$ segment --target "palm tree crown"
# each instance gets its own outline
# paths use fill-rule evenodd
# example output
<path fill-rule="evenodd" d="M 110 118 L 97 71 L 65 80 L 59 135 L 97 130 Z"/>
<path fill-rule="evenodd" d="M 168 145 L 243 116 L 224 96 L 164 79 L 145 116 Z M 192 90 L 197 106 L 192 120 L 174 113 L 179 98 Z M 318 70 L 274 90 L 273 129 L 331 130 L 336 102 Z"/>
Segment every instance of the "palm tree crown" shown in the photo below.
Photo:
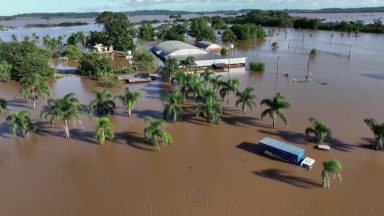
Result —
<path fill-rule="evenodd" d="M 36 105 L 36 101 L 37 101 L 39 97 L 48 98 L 51 94 L 51 90 L 49 86 L 49 85 L 40 74 L 36 73 L 26 76 L 20 80 L 21 85 L 20 92 L 23 97 L 29 102 L 33 102 L 33 106 L 35 110 Z"/>
<path fill-rule="evenodd" d="M 374 146 L 376 150 L 384 149 L 384 123 L 379 124 L 377 121 L 371 118 L 364 119 L 364 121 L 368 126 L 369 126 L 375 137 Z"/>
<path fill-rule="evenodd" d="M 160 144 L 169 145 L 172 143 L 172 139 L 170 135 L 165 130 L 166 124 L 164 120 L 156 120 L 150 117 L 146 117 L 145 120 L 147 124 L 147 126 L 144 130 L 144 136 L 158 149 L 156 150 L 160 150 Z"/>
<path fill-rule="evenodd" d="M 323 143 L 325 138 L 332 138 L 332 129 L 325 123 L 313 117 L 309 118 L 310 123 L 311 122 L 313 126 L 312 127 L 308 127 L 305 131 L 306 135 L 309 136 L 310 134 L 314 134 L 315 136 L 315 143 Z"/>
<path fill-rule="evenodd" d="M 41 114 L 43 118 L 49 118 L 51 123 L 55 120 L 56 120 L 60 119 L 64 121 L 64 125 L 63 125 L 67 140 L 70 136 L 69 132 L 68 121 L 73 120 L 77 120 L 82 112 L 81 106 L 77 98 L 76 98 L 74 93 L 69 93 L 62 98 L 56 99 L 49 99 L 48 102 L 49 107 L 48 110 L 42 112 Z"/>
<path fill-rule="evenodd" d="M 93 124 L 96 128 L 95 138 L 100 144 L 104 144 L 104 143 L 106 139 L 111 140 L 115 139 L 114 138 L 114 128 L 112 124 L 108 118 L 106 117 L 101 117 L 99 118 L 94 118 L 92 122 Z"/>
<path fill-rule="evenodd" d="M 130 88 L 125 88 L 125 90 L 124 94 L 116 97 L 118 99 L 122 102 L 124 106 L 128 111 L 128 115 L 130 118 L 132 111 L 138 102 L 142 97 L 142 94 L 139 92 L 132 92 L 128 89 Z"/>
<path fill-rule="evenodd" d="M 280 111 L 283 109 L 290 109 L 291 107 L 290 103 L 286 101 L 284 96 L 283 96 L 279 93 L 278 93 L 271 99 L 268 98 L 261 101 L 261 106 L 264 105 L 268 106 L 269 108 L 263 111 L 261 115 L 261 118 L 264 118 L 267 114 L 273 121 L 273 126 L 275 126 L 276 119 L 277 115 L 286 125 L 288 125 L 288 121 L 286 116 Z"/>
<path fill-rule="evenodd" d="M 240 103 L 241 105 L 243 113 L 244 112 L 245 112 L 247 107 L 251 109 L 252 111 L 253 107 L 256 107 L 256 96 L 252 93 L 254 89 L 249 87 L 248 87 L 242 92 L 237 92 L 236 95 L 238 98 L 236 102 L 236 106 L 237 108 Z"/>
<path fill-rule="evenodd" d="M 113 100 L 111 99 L 112 97 L 105 88 L 104 90 L 97 91 L 93 91 L 96 97 L 96 100 L 94 100 L 90 103 L 89 107 L 89 111 L 92 112 L 95 110 L 99 115 L 104 116 L 109 115 L 113 115 L 114 113 L 115 104 Z"/>
<path fill-rule="evenodd" d="M 335 160 L 324 161 L 323 164 L 323 170 L 321 174 L 322 176 L 322 184 L 324 188 L 327 187 L 329 188 L 330 186 L 330 178 L 331 174 L 334 178 L 338 178 L 340 182 L 342 178 L 341 172 L 342 168 L 342 164 L 338 160 L 334 159 Z"/>
<path fill-rule="evenodd" d="M 206 91 L 203 98 L 202 102 L 200 102 L 196 110 L 196 115 L 199 117 L 203 117 L 210 123 L 219 124 L 221 120 L 220 114 L 222 113 L 222 107 L 219 101 L 215 95 L 214 92 L 210 91 Z"/>
<path fill-rule="evenodd" d="M 221 85 L 222 84 L 223 84 L 222 80 L 223 76 L 222 75 L 219 75 L 215 76 L 210 79 L 210 84 L 211 82 L 214 91 L 216 92 L 220 89 Z"/>
<path fill-rule="evenodd" d="M 239 81 L 235 79 L 230 79 L 226 81 L 227 82 L 223 81 L 221 83 L 221 88 L 219 93 L 223 100 L 226 96 L 227 98 L 227 103 L 229 103 L 229 98 L 233 92 L 234 93 L 237 92 L 237 88 L 239 85 Z"/>
<path fill-rule="evenodd" d="M 185 103 L 186 99 L 184 95 L 179 91 L 174 91 L 172 92 L 164 98 L 164 101 L 166 105 L 163 116 L 164 120 L 166 120 L 168 116 L 172 116 L 172 119 L 174 123 L 177 119 L 178 114 L 179 115 L 182 116 L 184 112 L 183 113 L 183 109 L 181 105 Z"/>
<path fill-rule="evenodd" d="M 21 131 L 23 136 L 25 137 L 29 132 L 33 132 L 36 130 L 36 126 L 30 120 L 28 111 L 25 110 L 20 112 L 14 113 L 8 116 L 6 120 L 9 123 L 10 127 L 10 133 L 14 136 L 18 135 L 17 134 L 17 129 L 19 128 Z"/>

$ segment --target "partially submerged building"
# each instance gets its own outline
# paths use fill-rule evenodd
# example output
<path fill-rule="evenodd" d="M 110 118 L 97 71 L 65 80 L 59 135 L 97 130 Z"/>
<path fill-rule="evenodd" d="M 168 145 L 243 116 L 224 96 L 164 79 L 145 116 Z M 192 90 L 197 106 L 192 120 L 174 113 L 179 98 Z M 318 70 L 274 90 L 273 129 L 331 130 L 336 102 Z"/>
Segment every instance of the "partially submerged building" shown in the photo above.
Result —
<path fill-rule="evenodd" d="M 98 44 L 93 47 L 94 48 L 96 52 L 105 53 L 110 53 L 114 52 L 113 46 L 110 46 L 102 44 Z"/>
<path fill-rule="evenodd" d="M 246 57 L 224 57 L 216 53 L 211 53 L 206 50 L 200 48 L 180 41 L 164 41 L 166 42 L 161 42 L 151 48 L 151 51 L 159 58 L 163 61 L 165 61 L 170 58 L 174 58 L 179 62 L 186 59 L 190 56 L 194 57 L 195 62 L 197 67 L 201 67 L 206 68 L 206 67 L 227 68 L 229 64 L 232 67 L 244 67 L 246 63 Z"/>
<path fill-rule="evenodd" d="M 194 45 L 199 48 L 209 52 L 220 52 L 222 49 L 222 47 L 217 44 L 211 42 L 205 41 L 199 41 Z"/>

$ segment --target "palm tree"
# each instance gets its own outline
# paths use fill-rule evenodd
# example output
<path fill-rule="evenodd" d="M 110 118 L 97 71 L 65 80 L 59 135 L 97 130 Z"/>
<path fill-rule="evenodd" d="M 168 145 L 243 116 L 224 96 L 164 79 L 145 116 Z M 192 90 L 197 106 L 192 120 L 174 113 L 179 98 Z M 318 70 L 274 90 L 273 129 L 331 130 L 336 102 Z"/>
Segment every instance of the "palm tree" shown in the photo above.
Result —
<path fill-rule="evenodd" d="M 187 82 L 187 76 L 185 72 L 181 70 L 180 70 L 175 73 L 175 79 L 177 80 L 178 84 L 178 89 L 185 93 L 186 92 Z"/>
<path fill-rule="evenodd" d="M 183 109 L 181 105 L 185 103 L 186 99 L 184 95 L 179 91 L 174 91 L 172 92 L 164 98 L 164 101 L 166 105 L 163 115 L 164 120 L 166 120 L 168 116 L 172 116 L 172 119 L 174 123 L 177 119 L 178 114 L 179 115 L 182 116 L 183 114 Z"/>
<path fill-rule="evenodd" d="M 218 75 L 216 76 L 211 78 L 210 82 L 211 82 L 214 92 L 216 92 L 220 89 L 222 82 L 223 84 L 222 80 L 223 76 L 222 75 Z"/>
<path fill-rule="evenodd" d="M 315 56 L 316 56 L 318 52 L 317 49 L 314 48 L 310 50 L 310 56 L 314 57 Z"/>
<path fill-rule="evenodd" d="M 115 139 L 114 138 L 114 128 L 112 124 L 108 118 L 106 117 L 100 117 L 98 118 L 94 118 L 92 122 L 93 124 L 96 128 L 95 138 L 100 144 L 104 144 L 104 143 L 106 139 L 111 140 Z"/>
<path fill-rule="evenodd" d="M 7 101 L 4 99 L 0 98 L 0 114 L 2 114 L 7 107 Z"/>
<path fill-rule="evenodd" d="M 128 115 L 130 118 L 133 109 L 134 109 L 140 99 L 142 98 L 142 94 L 139 92 L 131 92 L 128 87 L 124 89 L 126 90 L 125 91 L 124 94 L 116 97 L 118 99 L 122 102 L 124 106 L 128 111 Z"/>
<path fill-rule="evenodd" d="M 288 121 L 286 116 L 281 112 L 281 109 L 290 109 L 291 107 L 290 103 L 286 101 L 284 96 L 281 95 L 281 93 L 278 93 L 271 99 L 268 98 L 261 101 L 261 106 L 265 104 L 265 105 L 269 107 L 269 108 L 263 111 L 261 115 L 262 120 L 266 115 L 270 115 L 268 116 L 273 119 L 273 128 L 275 125 L 277 116 L 287 125 L 288 125 Z"/>
<path fill-rule="evenodd" d="M 191 73 L 187 75 L 187 88 L 186 93 L 187 95 L 192 94 L 195 100 L 202 94 L 204 87 L 203 89 L 203 84 L 200 80 L 199 75 L 195 73 L 191 74 Z"/>
<path fill-rule="evenodd" d="M 219 93 L 223 100 L 226 96 L 227 98 L 227 103 L 229 103 L 229 98 L 233 92 L 234 93 L 237 92 L 237 88 L 239 85 L 239 81 L 235 79 L 230 79 L 226 81 L 227 82 L 223 81 L 221 83 L 221 88 Z"/>
<path fill-rule="evenodd" d="M 144 136 L 158 149 L 156 150 L 160 150 L 160 144 L 169 145 L 172 143 L 172 138 L 169 133 L 168 134 L 165 130 L 166 124 L 164 120 L 156 120 L 150 117 L 145 117 L 145 122 L 147 123 L 147 127 L 144 130 Z"/>
<path fill-rule="evenodd" d="M 68 123 L 68 121 L 75 120 L 77 120 L 82 112 L 81 106 L 77 98 L 76 98 L 74 93 L 69 93 L 62 98 L 56 99 L 49 99 L 48 102 L 49 107 L 48 110 L 42 112 L 41 115 L 44 118 L 50 118 L 50 123 L 52 124 L 54 120 L 60 119 L 64 122 L 63 126 L 65 131 L 66 136 L 66 140 L 70 138 L 70 133 Z"/>
<path fill-rule="evenodd" d="M 313 125 L 312 127 L 308 127 L 305 131 L 305 132 L 308 137 L 310 134 L 314 134 L 315 136 L 315 143 L 323 143 L 325 138 L 332 138 L 332 129 L 325 123 L 313 117 L 309 118 L 309 120 L 312 124 Z"/>
<path fill-rule="evenodd" d="M 205 81 L 206 84 L 209 83 L 214 75 L 214 71 L 213 73 L 210 69 L 206 69 L 203 73 L 200 74 L 200 78 L 201 77 L 203 81 Z"/>
<path fill-rule="evenodd" d="M 94 100 L 90 103 L 89 107 L 89 111 L 92 112 L 95 110 L 99 115 L 104 116 L 109 115 L 113 115 L 114 113 L 114 108 L 116 107 L 114 102 L 111 98 L 113 97 L 108 93 L 109 92 L 105 89 L 98 91 L 93 91 L 96 97 L 96 100 Z"/>
<path fill-rule="evenodd" d="M 20 92 L 23 96 L 28 102 L 32 101 L 33 103 L 33 107 L 35 110 L 36 106 L 36 101 L 37 101 L 39 97 L 48 98 L 51 94 L 51 90 L 49 86 L 49 85 L 40 74 L 34 73 L 32 75 L 26 76 L 20 80 L 21 85 Z"/>
<path fill-rule="evenodd" d="M 188 56 L 185 60 L 181 60 L 180 63 L 181 66 L 187 68 L 189 71 L 191 67 L 195 65 L 196 65 L 195 60 L 196 59 L 192 56 Z"/>
<path fill-rule="evenodd" d="M 209 123 L 219 124 L 221 120 L 220 114 L 222 113 L 222 107 L 216 96 L 215 96 L 213 92 L 209 91 L 208 90 L 205 94 L 205 98 L 203 100 L 198 106 L 196 110 L 196 113 L 197 117 L 204 117 L 207 121 Z"/>
<path fill-rule="evenodd" d="M 248 107 L 252 110 L 253 107 L 256 107 L 256 96 L 251 92 L 255 89 L 248 87 L 242 92 L 237 92 L 236 95 L 238 98 L 236 102 L 236 106 L 237 108 L 239 104 L 241 104 L 242 110 L 245 113 L 247 107 Z"/>
<path fill-rule="evenodd" d="M 341 171 L 342 167 L 342 165 L 339 160 L 334 159 L 333 160 L 325 161 L 323 163 L 323 170 L 321 174 L 322 176 L 322 185 L 325 189 L 326 187 L 329 188 L 330 186 L 330 177 L 332 174 L 333 178 L 338 178 L 339 181 L 343 180 L 342 179 Z"/>
<path fill-rule="evenodd" d="M 165 79 L 171 81 L 174 76 L 175 75 L 178 70 L 179 72 L 179 67 L 176 59 L 174 58 L 169 58 L 167 59 L 166 59 L 162 72 L 164 76 Z"/>
<path fill-rule="evenodd" d="M 384 149 L 384 123 L 379 124 L 376 120 L 371 118 L 364 119 L 364 121 L 368 126 L 369 126 L 375 137 L 374 146 L 376 150 Z"/>
<path fill-rule="evenodd" d="M 17 129 L 19 128 L 21 131 L 23 136 L 25 137 L 29 132 L 33 132 L 36 131 L 36 127 L 30 120 L 28 111 L 25 110 L 20 112 L 14 113 L 8 116 L 6 120 L 9 123 L 10 127 L 10 133 L 14 136 L 16 137 L 17 135 Z"/>

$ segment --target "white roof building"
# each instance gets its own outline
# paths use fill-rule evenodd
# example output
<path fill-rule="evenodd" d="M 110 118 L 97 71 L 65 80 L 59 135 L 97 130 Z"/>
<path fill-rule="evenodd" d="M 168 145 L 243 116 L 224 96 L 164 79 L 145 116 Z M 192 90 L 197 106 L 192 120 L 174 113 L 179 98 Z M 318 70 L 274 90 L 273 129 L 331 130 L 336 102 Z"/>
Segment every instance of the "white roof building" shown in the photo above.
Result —
<path fill-rule="evenodd" d="M 206 50 L 197 47 L 180 41 L 164 41 L 166 42 L 161 42 L 150 49 L 159 58 L 164 61 L 169 58 L 173 58 L 180 62 L 190 56 L 194 58 L 197 67 L 210 67 L 214 65 L 220 64 L 244 66 L 246 62 L 246 57 L 224 57 L 218 54 L 214 53 L 210 53 Z"/>

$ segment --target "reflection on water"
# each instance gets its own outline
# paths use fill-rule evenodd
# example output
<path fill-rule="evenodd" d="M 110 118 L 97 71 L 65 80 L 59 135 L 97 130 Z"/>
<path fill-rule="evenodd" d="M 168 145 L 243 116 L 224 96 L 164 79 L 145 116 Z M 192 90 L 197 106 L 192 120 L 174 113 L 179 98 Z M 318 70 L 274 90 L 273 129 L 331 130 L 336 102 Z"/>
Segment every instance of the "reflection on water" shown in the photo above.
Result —
<path fill-rule="evenodd" d="M 161 99 L 171 88 L 170 84 L 157 81 L 148 84 L 126 85 L 109 90 L 113 96 L 121 94 L 127 86 L 133 91 L 140 91 L 145 95 L 135 109 L 132 117 L 128 118 L 122 104 L 117 103 L 116 115 L 111 118 L 116 130 L 116 140 L 101 146 L 95 144 L 93 137 L 94 128 L 89 117 L 85 115 L 81 117 L 81 124 L 72 124 L 73 139 L 68 141 L 63 138 L 63 130 L 60 121 L 52 129 L 46 121 L 38 132 L 25 139 L 11 137 L 6 124 L 0 124 L 0 208 L 4 215 L 210 215 L 270 215 L 381 215 L 384 210 L 381 201 L 384 197 L 383 192 L 376 184 L 384 180 L 384 160 L 383 153 L 360 147 L 368 143 L 372 135 L 362 120 L 368 116 L 383 121 L 384 92 L 382 51 L 384 47 L 384 39 L 379 35 L 362 33 L 358 39 L 335 34 L 333 41 L 329 41 L 330 32 L 320 31 L 313 33 L 288 30 L 287 39 L 283 34 L 273 37 L 270 42 L 278 41 L 280 47 L 275 51 L 271 51 L 269 39 L 263 42 L 236 43 L 233 52 L 234 56 L 247 56 L 249 61 L 257 60 L 265 63 L 265 72 L 242 72 L 230 73 L 229 77 L 239 79 L 241 91 L 248 86 L 254 88 L 258 101 L 281 91 L 292 104 L 292 109 L 287 112 L 289 123 L 288 128 L 278 121 L 276 130 L 272 128 L 270 119 L 261 120 L 260 115 L 265 106 L 243 114 L 235 105 L 235 97 L 230 98 L 230 104 L 225 104 L 225 113 L 222 124 L 214 126 L 195 116 L 193 105 L 188 105 L 183 122 L 169 124 L 168 129 L 175 142 L 156 153 L 143 137 L 144 116 L 161 118 L 164 106 Z M 317 159 L 317 165 L 309 172 L 299 167 L 262 157 L 249 150 L 245 151 L 238 147 L 245 143 L 249 146 L 254 146 L 266 135 L 305 148 L 308 156 Z M 91 80 L 73 75 L 62 79 L 50 81 L 55 99 L 73 91 L 84 106 L 94 99 L 92 91 L 100 88 Z M 309 126 L 308 119 L 312 115 L 328 123 L 334 129 L 335 139 L 329 143 L 333 149 L 329 152 L 317 151 L 304 135 L 304 129 Z M 320 189 L 322 161 L 338 158 L 344 165 L 342 182 L 333 184 L 331 190 Z M 6 114 L 0 116 L 0 122 L 4 122 L 8 113 L 29 107 L 21 99 L 17 83 L 0 83 L 0 96 L 12 101 Z M 326 86 L 315 82 L 297 83 L 290 82 L 291 77 L 299 77 L 307 73 L 309 48 L 318 48 L 319 54 L 310 60 L 309 72 L 316 78 L 328 81 Z M 351 43 L 352 49 L 351 59 L 339 54 L 341 46 L 349 47 Z M 40 121 L 39 109 L 46 103 L 40 100 L 37 111 L 30 110 L 33 121 Z M 280 59 L 278 76 L 276 76 L 278 55 Z M 223 73 L 224 78 L 228 79 L 228 73 Z M 76 66 L 69 61 L 68 66 Z"/>

